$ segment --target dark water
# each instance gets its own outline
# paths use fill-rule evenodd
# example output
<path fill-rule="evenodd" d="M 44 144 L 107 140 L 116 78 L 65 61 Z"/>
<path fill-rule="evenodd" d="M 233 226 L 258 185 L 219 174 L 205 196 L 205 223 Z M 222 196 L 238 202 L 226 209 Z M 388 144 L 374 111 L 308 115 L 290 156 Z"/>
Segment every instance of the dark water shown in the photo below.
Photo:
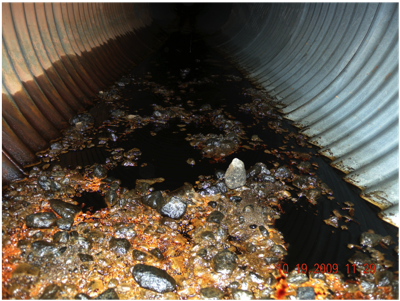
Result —
<path fill-rule="evenodd" d="M 347 260 L 355 251 L 347 248 L 348 243 L 358 244 L 361 233 L 371 229 L 384 236 L 391 235 L 393 239 L 397 240 L 398 229 L 379 219 L 376 214 L 379 209 L 360 198 L 358 189 L 341 180 L 344 175 L 330 167 L 327 159 L 314 155 L 311 161 L 319 164 L 317 175 L 333 190 L 335 199 L 331 201 L 324 196 L 319 199 L 315 207 L 302 198 L 295 204 L 288 200 L 281 205 L 285 213 L 276 223 L 276 227 L 284 234 L 285 240 L 289 245 L 287 260 L 290 271 L 298 264 L 306 264 L 309 269 L 320 263 L 338 264 L 340 270 L 346 275 Z M 151 55 L 131 72 L 137 79 L 146 72 L 151 72 L 151 81 L 165 86 L 176 91 L 175 96 L 179 95 L 182 100 L 170 102 L 172 106 L 180 104 L 189 111 L 186 101 L 191 100 L 197 105 L 208 103 L 215 109 L 226 104 L 224 109 L 234 116 L 245 125 L 247 137 L 256 134 L 264 141 L 268 148 L 275 148 L 283 146 L 283 135 L 276 134 L 266 126 L 268 120 L 263 120 L 249 128 L 246 126 L 254 124 L 253 117 L 244 113 L 238 112 L 238 105 L 251 101 L 250 97 L 243 95 L 242 89 L 252 87 L 248 81 L 226 81 L 226 75 L 242 76 L 237 70 L 196 36 L 174 35 L 159 51 Z M 134 188 L 136 179 L 159 177 L 165 178 L 165 182 L 152 185 L 158 190 L 173 190 L 188 182 L 194 184 L 199 175 L 211 175 L 218 169 L 226 170 L 233 158 L 238 158 L 244 162 L 247 169 L 257 162 L 265 162 L 269 168 L 277 160 L 274 156 L 264 153 L 263 149 L 250 150 L 242 149 L 226 158 L 225 162 L 211 164 L 209 159 L 202 157 L 199 150 L 195 149 L 184 139 L 188 133 L 192 134 L 223 133 L 209 124 L 199 128 L 194 125 L 186 126 L 187 131 L 181 132 L 177 125 L 184 123 L 179 120 L 171 120 L 166 128 L 158 130 L 152 125 L 136 130 L 122 141 L 117 142 L 113 147 L 122 147 L 127 150 L 135 147 L 141 150 L 142 154 L 137 167 L 117 167 L 107 174 L 121 180 L 123 187 Z M 153 113 L 152 104 L 167 106 L 163 101 L 163 97 L 156 95 L 141 85 L 129 85 L 122 91 L 122 97 L 130 100 L 126 103 L 130 114 L 150 115 Z M 61 159 L 62 166 L 84 165 L 96 163 L 104 163 L 109 153 L 100 148 L 93 148 L 64 155 Z M 355 204 L 355 222 L 346 223 L 349 229 L 345 231 L 326 225 L 323 221 L 331 216 L 334 209 L 341 210 L 346 200 Z M 177 87 L 177 80 L 180 80 L 180 69 L 191 68 L 191 72 L 183 82 L 202 78 L 206 76 L 215 82 L 210 84 L 188 86 L 194 88 L 194 92 L 182 94 Z M 390 270 L 398 270 L 398 256 L 394 253 L 392 244 L 387 250 L 377 247 L 378 250 L 386 254 L 385 258 L 395 262 L 395 267 Z M 287 149 L 293 144 L 294 150 L 316 154 L 318 149 L 301 148 L 291 139 Z M 293 132 L 297 131 L 286 120 L 283 126 Z M 191 166 L 185 162 L 189 158 L 194 158 L 197 165 Z M 283 155 L 279 164 L 288 164 L 288 157 Z M 149 132 L 157 130 L 157 136 L 152 136 Z M 219 74 L 218 79 L 210 76 L 214 74 Z M 300 173 L 293 165 L 293 172 Z M 91 195 L 85 195 L 87 203 Z M 146 162 L 147 166 L 139 167 Z"/>

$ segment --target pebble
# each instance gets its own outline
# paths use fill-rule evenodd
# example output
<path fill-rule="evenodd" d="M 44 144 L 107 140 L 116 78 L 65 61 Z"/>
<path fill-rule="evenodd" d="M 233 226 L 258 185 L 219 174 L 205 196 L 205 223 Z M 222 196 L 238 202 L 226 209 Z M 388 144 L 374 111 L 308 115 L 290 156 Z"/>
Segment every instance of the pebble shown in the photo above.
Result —
<path fill-rule="evenodd" d="M 195 160 L 192 158 L 188 158 L 186 162 L 190 165 L 192 165 L 192 166 L 196 164 Z"/>
<path fill-rule="evenodd" d="M 105 197 L 104 198 L 106 203 L 110 206 L 114 206 L 116 201 L 118 197 L 117 193 L 113 190 L 109 190 L 105 195 Z"/>
<path fill-rule="evenodd" d="M 260 233 L 265 237 L 269 237 L 269 233 L 267 229 L 263 226 L 261 226 L 263 225 L 259 226 Z"/>
<path fill-rule="evenodd" d="M 62 187 L 61 184 L 55 181 L 51 181 L 50 187 L 52 191 L 60 191 Z"/>
<path fill-rule="evenodd" d="M 159 248 L 155 248 L 151 250 L 150 253 L 151 254 L 155 257 L 160 260 L 163 260 L 164 259 L 164 255 L 163 254 Z"/>
<path fill-rule="evenodd" d="M 360 239 L 360 244 L 364 246 L 373 247 L 377 245 L 378 245 L 382 238 L 382 236 L 378 234 L 372 233 L 362 233 Z"/>
<path fill-rule="evenodd" d="M 54 211 L 62 217 L 65 218 L 71 218 L 73 219 L 81 210 L 78 206 L 67 203 L 62 201 L 58 199 L 53 199 L 49 201 L 52 210 Z"/>
<path fill-rule="evenodd" d="M 233 292 L 232 293 L 233 299 L 238 300 L 249 300 L 254 299 L 254 297 L 253 293 L 247 290 L 235 289 L 231 291 Z"/>
<path fill-rule="evenodd" d="M 123 238 L 116 238 L 112 237 L 109 243 L 109 249 L 115 253 L 121 255 L 122 255 L 126 254 L 129 250 L 131 246 L 130 242 L 127 239 Z"/>
<path fill-rule="evenodd" d="M 166 216 L 173 219 L 179 219 L 184 216 L 185 212 L 186 212 L 187 204 L 182 201 L 179 197 L 173 196 L 172 197 L 165 199 L 161 204 L 158 209 L 158 211 L 161 215 Z"/>
<path fill-rule="evenodd" d="M 218 300 L 223 298 L 224 294 L 220 289 L 213 287 L 208 287 L 200 289 L 200 294 L 202 298 L 203 299 L 214 300 Z"/>
<path fill-rule="evenodd" d="M 84 254 L 80 253 L 78 255 L 81 261 L 84 262 L 89 262 L 95 260 L 92 258 L 94 257 L 88 254 Z"/>
<path fill-rule="evenodd" d="M 101 165 L 97 164 L 96 164 L 93 169 L 93 174 L 96 178 L 103 179 L 107 177 L 107 169 Z"/>
<path fill-rule="evenodd" d="M 77 300 L 89 300 L 91 299 L 87 294 L 81 293 L 79 293 L 75 295 L 74 299 Z"/>
<path fill-rule="evenodd" d="M 392 283 L 393 279 L 393 274 L 391 271 L 387 270 L 382 270 L 384 271 L 380 271 L 375 274 L 375 279 L 376 285 L 381 287 L 384 286 L 388 286 Z"/>
<path fill-rule="evenodd" d="M 235 189 L 244 186 L 246 183 L 246 172 L 244 164 L 240 159 L 234 158 L 228 168 L 225 174 L 225 182 L 226 186 L 230 189 Z"/>
<path fill-rule="evenodd" d="M 72 236 L 72 231 L 70 234 L 70 239 L 72 244 L 78 246 L 79 248 L 87 251 L 91 249 L 92 245 L 90 241 L 86 238 L 81 236 Z"/>
<path fill-rule="evenodd" d="M 315 292 L 313 287 L 298 287 L 296 291 L 297 299 L 302 300 L 314 300 L 315 298 Z"/>
<path fill-rule="evenodd" d="M 220 224 L 224 217 L 224 214 L 221 212 L 217 210 L 215 210 L 207 217 L 206 221 L 209 222 L 213 223 Z"/>
<path fill-rule="evenodd" d="M 134 260 L 143 261 L 145 261 L 147 259 L 147 255 L 146 253 L 139 250 L 136 250 L 136 249 L 132 251 L 132 256 Z"/>
<path fill-rule="evenodd" d="M 119 300 L 119 297 L 114 288 L 110 288 L 108 289 L 99 295 L 94 299 L 98 300 Z"/>
<path fill-rule="evenodd" d="M 229 274 L 233 272 L 233 271 L 236 267 L 236 264 L 237 256 L 233 253 L 228 250 L 223 250 L 214 256 L 213 261 L 213 266 L 215 271 L 219 273 L 225 274 Z"/>
<path fill-rule="evenodd" d="M 56 243 L 67 243 L 69 239 L 69 235 L 68 232 L 62 231 L 57 231 L 53 236 L 53 242 Z"/>
<path fill-rule="evenodd" d="M 213 201 L 209 201 L 211 202 L 208 202 L 208 205 L 213 208 L 216 208 L 217 206 L 217 202 Z"/>
<path fill-rule="evenodd" d="M 309 279 L 307 275 L 302 273 L 300 273 L 296 270 L 292 270 L 294 271 L 290 272 L 286 280 L 287 282 L 291 284 L 295 284 L 298 285 L 308 281 Z"/>
<path fill-rule="evenodd" d="M 40 269 L 37 267 L 26 263 L 22 263 L 17 266 L 17 267 L 12 273 L 12 278 L 16 278 L 22 276 L 31 278 L 35 278 L 39 276 L 40 274 Z"/>
<path fill-rule="evenodd" d="M 39 240 L 37 241 L 36 241 L 31 244 L 31 248 L 33 255 L 40 257 L 42 257 L 53 254 L 57 252 L 57 250 L 56 246 L 52 243 L 43 240 Z"/>
<path fill-rule="evenodd" d="M 242 201 L 242 198 L 238 196 L 231 196 L 229 199 L 229 201 L 235 204 L 237 204 Z"/>
<path fill-rule="evenodd" d="M 285 166 L 280 166 L 282 167 L 277 168 L 275 172 L 274 176 L 279 179 L 284 179 L 291 178 L 292 174 L 292 173 L 289 169 L 289 168 Z"/>
<path fill-rule="evenodd" d="M 26 217 L 26 226 L 29 228 L 50 228 L 57 224 L 56 223 L 57 218 L 55 214 L 52 212 L 40 212 L 42 213 L 31 214 Z"/>
<path fill-rule="evenodd" d="M 262 170 L 260 165 L 255 165 L 251 167 L 246 171 L 246 178 L 252 178 L 260 174 Z"/>
<path fill-rule="evenodd" d="M 60 293 L 61 289 L 58 285 L 54 284 L 51 284 L 47 286 L 42 294 L 39 298 L 40 299 L 59 299 L 61 298 L 57 295 Z"/>
<path fill-rule="evenodd" d="M 71 230 L 72 226 L 74 222 L 74 219 L 72 218 L 60 218 L 62 219 L 58 219 L 56 222 L 57 227 L 61 230 L 65 230 L 67 231 Z"/>
<path fill-rule="evenodd" d="M 359 285 L 360 289 L 361 292 L 365 294 L 371 294 L 377 290 L 376 284 L 365 280 L 361 280 Z"/>
<path fill-rule="evenodd" d="M 51 186 L 51 180 L 49 179 L 45 176 L 39 176 L 38 179 L 38 183 L 40 187 L 41 188 L 46 191 L 49 191 Z"/>
<path fill-rule="evenodd" d="M 174 291 L 176 287 L 176 281 L 165 271 L 152 266 L 149 266 L 141 264 L 138 264 L 134 266 L 132 273 L 134 280 L 138 283 L 140 287 L 154 291 L 160 293 L 165 293 Z"/>
<path fill-rule="evenodd" d="M 225 176 L 225 172 L 222 170 L 216 170 L 215 173 L 215 177 L 220 180 L 223 180 Z"/>
<path fill-rule="evenodd" d="M 154 191 L 148 195 L 141 197 L 140 200 L 143 204 L 152 208 L 152 209 L 156 209 L 160 206 L 164 199 L 161 192 L 159 191 Z"/>

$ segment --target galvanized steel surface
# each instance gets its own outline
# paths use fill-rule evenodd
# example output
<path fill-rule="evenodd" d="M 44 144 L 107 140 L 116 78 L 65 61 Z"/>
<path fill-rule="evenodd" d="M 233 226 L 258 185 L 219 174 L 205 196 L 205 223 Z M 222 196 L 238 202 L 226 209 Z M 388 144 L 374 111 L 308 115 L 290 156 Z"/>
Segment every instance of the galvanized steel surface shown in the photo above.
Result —
<path fill-rule="evenodd" d="M 234 3 L 229 21 L 217 33 L 207 38 L 210 43 L 236 64 L 241 71 L 257 85 L 262 87 L 284 105 L 282 112 L 309 137 L 310 142 L 322 148 L 320 152 L 333 160 L 332 165 L 347 174 L 343 179 L 361 188 L 361 197 L 382 208 L 381 219 L 398 226 L 399 209 L 398 174 L 398 47 L 398 3 L 348 3 L 244 4 Z"/>
<path fill-rule="evenodd" d="M 103 88 L 111 84 L 165 41 L 167 35 L 153 22 L 149 12 L 148 4 L 142 3 L 133 4 L 127 3 L 2 3 L 2 59 L 3 76 L 2 89 L 2 126 L 3 142 L 2 173 L 3 185 L 24 176 L 23 166 L 36 162 L 35 153 L 48 147 L 51 140 L 59 137 L 60 131 L 66 127 L 70 118 L 86 106 L 92 104 L 91 98 Z"/>

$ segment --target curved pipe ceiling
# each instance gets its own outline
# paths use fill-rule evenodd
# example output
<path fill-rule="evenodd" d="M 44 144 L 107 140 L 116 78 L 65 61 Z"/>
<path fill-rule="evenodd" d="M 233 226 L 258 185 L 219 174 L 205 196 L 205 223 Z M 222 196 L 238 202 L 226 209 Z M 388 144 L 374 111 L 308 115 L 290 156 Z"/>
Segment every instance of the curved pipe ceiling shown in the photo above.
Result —
<path fill-rule="evenodd" d="M 230 5 L 210 4 L 197 15 L 196 24 L 198 31 L 204 34 L 205 40 L 232 62 L 256 85 L 264 89 L 280 103 L 282 113 L 308 136 L 310 142 L 321 147 L 320 153 L 332 159 L 332 165 L 345 173 L 344 179 L 362 190 L 361 196 L 382 209 L 381 218 L 397 226 L 398 211 L 398 3 L 333 3 L 253 4 L 235 3 Z M 3 184 L 23 176 L 23 167 L 36 161 L 34 153 L 47 147 L 50 140 L 59 136 L 60 130 L 67 126 L 69 118 L 91 103 L 91 98 L 102 88 L 110 84 L 162 44 L 171 32 L 178 29 L 179 19 L 171 5 L 156 9 L 156 4 L 100 3 L 3 3 Z"/>

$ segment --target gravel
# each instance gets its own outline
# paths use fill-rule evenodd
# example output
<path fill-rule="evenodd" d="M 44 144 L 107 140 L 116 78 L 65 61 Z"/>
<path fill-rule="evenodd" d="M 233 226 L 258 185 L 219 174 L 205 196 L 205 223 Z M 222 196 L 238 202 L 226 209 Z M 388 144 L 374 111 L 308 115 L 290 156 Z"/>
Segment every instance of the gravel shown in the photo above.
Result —
<path fill-rule="evenodd" d="M 138 264 L 134 266 L 132 273 L 134 280 L 138 283 L 140 287 L 154 291 L 160 293 L 165 293 L 174 291 L 176 288 L 176 283 L 174 279 L 165 271 L 155 267 L 141 264 Z"/>

